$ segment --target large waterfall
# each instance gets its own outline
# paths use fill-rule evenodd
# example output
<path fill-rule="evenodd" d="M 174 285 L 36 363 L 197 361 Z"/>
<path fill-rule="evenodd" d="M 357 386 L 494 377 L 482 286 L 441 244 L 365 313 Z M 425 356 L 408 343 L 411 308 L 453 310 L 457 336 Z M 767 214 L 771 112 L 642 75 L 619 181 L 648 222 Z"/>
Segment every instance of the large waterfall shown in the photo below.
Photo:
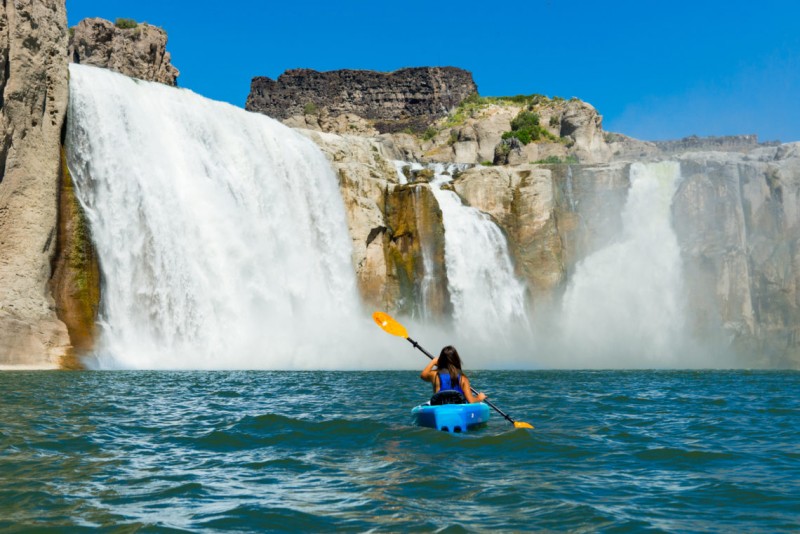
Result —
<path fill-rule="evenodd" d="M 94 366 L 119 368 L 308 368 L 356 366 L 356 325 L 364 325 L 365 314 L 359 307 L 343 204 L 333 172 L 323 154 L 306 138 L 273 120 L 178 89 L 132 79 L 101 69 L 71 64 L 67 139 L 68 161 L 98 249 L 104 281 L 101 317 L 102 334 Z"/>
<path fill-rule="evenodd" d="M 103 278 L 100 342 L 91 365 L 102 368 L 388 368 L 417 366 L 420 362 L 397 348 L 396 340 L 376 331 L 358 298 L 345 213 L 336 178 L 323 153 L 307 138 L 271 119 L 179 89 L 135 80 L 99 68 L 71 65 L 67 137 L 68 162 L 99 253 Z M 548 321 L 541 335 L 531 342 L 524 285 L 516 277 L 504 234 L 490 219 L 442 186 L 452 178 L 440 164 L 430 185 L 443 214 L 447 283 L 452 305 L 454 331 L 447 332 L 428 323 L 425 294 L 432 281 L 432 251 L 422 244 L 425 273 L 413 329 L 432 351 L 451 341 L 466 349 L 470 367 L 549 365 L 556 367 L 642 367 L 674 365 L 686 339 L 681 256 L 671 223 L 670 204 L 681 175 L 677 162 L 632 164 L 628 197 L 618 240 L 581 260 L 571 276 L 554 326 Z M 572 176 L 568 174 L 567 192 L 572 209 Z"/>
<path fill-rule="evenodd" d="M 685 337 L 685 311 L 681 256 L 677 238 L 671 224 L 670 205 L 680 178 L 680 166 L 677 162 L 633 163 L 630 172 L 631 185 L 622 216 L 622 233 L 615 242 L 601 249 L 579 262 L 564 295 L 561 320 L 561 343 L 566 350 L 558 366 L 619 367 L 635 367 L 670 366 L 680 354 Z"/>

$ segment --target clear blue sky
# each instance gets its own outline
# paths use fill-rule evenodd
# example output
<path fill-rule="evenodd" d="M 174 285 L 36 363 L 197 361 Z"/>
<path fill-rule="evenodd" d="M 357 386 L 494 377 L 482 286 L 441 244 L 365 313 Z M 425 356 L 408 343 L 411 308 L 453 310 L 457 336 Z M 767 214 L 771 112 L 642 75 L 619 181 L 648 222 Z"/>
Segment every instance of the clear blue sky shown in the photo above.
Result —
<path fill-rule="evenodd" d="M 288 68 L 327 70 L 346 68 L 388 71 L 409 66 L 457 66 L 471 71 L 482 95 L 489 96 L 537 93 L 568 98 L 574 96 L 593 104 L 604 117 L 604 128 L 642 139 L 667 139 L 693 135 L 758 134 L 761 140 L 800 141 L 800 0 L 695 0 L 690 2 L 682 0 L 524 0 L 515 2 L 350 0 L 321 2 L 297 0 L 265 1 L 66 0 L 70 26 L 87 17 L 132 18 L 166 28 L 174 65 L 180 69 L 179 84 L 206 96 L 243 106 L 252 76 L 276 77 Z"/>

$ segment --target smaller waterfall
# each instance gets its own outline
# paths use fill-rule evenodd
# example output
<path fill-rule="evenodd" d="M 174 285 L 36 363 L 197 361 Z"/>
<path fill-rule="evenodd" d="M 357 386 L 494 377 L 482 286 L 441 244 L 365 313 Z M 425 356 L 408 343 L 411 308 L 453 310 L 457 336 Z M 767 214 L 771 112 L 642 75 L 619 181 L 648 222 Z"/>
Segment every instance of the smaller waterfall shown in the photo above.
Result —
<path fill-rule="evenodd" d="M 422 256 L 423 269 L 424 271 L 422 279 L 419 284 L 419 301 L 416 308 L 418 318 L 425 320 L 431 319 L 431 315 L 428 304 L 430 302 L 432 290 L 435 283 L 433 243 L 422 241 L 420 245 Z M 420 185 L 414 191 L 416 205 L 420 205 Z M 420 211 L 416 211 L 417 227 L 421 228 L 423 224 Z"/>
<path fill-rule="evenodd" d="M 573 175 L 572 166 L 568 164 L 567 168 L 566 181 L 566 193 L 567 199 L 570 209 L 570 211 L 574 212 L 577 206 L 574 198 L 573 183 Z"/>
<path fill-rule="evenodd" d="M 445 258 L 449 290 L 453 307 L 454 321 L 458 329 L 477 339 L 486 341 L 496 336 L 527 328 L 527 318 L 525 304 L 525 286 L 516 278 L 505 237 L 500 229 L 487 215 L 472 207 L 465 206 L 457 194 L 441 187 L 452 180 L 452 173 L 457 167 L 433 166 L 435 176 L 430 185 L 442 211 L 445 234 Z"/>
<path fill-rule="evenodd" d="M 676 162 L 634 163 L 630 170 L 630 188 L 622 216 L 623 232 L 620 240 L 596 252 L 579 263 L 564 296 L 561 321 L 563 343 L 568 349 L 569 361 L 559 362 L 565 366 L 642 366 L 667 365 L 679 353 L 684 334 L 684 318 L 682 266 L 677 238 L 672 228 L 670 206 L 680 178 L 680 165 Z"/>

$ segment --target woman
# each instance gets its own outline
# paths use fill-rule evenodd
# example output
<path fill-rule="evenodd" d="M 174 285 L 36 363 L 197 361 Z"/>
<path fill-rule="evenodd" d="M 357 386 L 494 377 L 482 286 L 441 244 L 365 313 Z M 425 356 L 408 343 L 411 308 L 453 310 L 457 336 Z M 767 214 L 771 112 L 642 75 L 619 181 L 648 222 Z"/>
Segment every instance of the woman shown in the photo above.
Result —
<path fill-rule="evenodd" d="M 463 395 L 467 402 L 472 403 L 483 401 L 487 396 L 483 393 L 473 396 L 469 380 L 463 373 L 461 367 L 461 361 L 457 351 L 453 346 L 447 346 L 442 349 L 438 358 L 433 358 L 421 373 L 420 378 L 433 384 L 435 394 L 445 391 L 454 391 Z"/>

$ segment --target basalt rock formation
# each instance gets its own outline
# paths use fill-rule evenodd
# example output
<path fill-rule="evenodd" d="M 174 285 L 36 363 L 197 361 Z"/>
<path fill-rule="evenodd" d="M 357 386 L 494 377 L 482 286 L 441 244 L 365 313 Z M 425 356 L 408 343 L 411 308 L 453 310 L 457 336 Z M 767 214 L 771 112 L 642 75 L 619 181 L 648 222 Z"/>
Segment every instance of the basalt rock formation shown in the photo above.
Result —
<path fill-rule="evenodd" d="M 264 77 L 253 78 L 246 106 L 247 110 L 263 113 L 277 119 L 284 120 L 294 117 L 295 127 L 307 115 L 315 116 L 322 113 L 334 117 L 350 114 L 368 120 L 380 132 L 395 132 L 407 129 L 421 131 L 432 122 L 444 116 L 469 96 L 478 91 L 469 71 L 451 67 L 421 67 L 403 69 L 389 73 L 358 70 L 344 70 L 321 72 L 308 69 L 288 70 L 275 80 Z"/>
<path fill-rule="evenodd" d="M 106 68 L 136 78 L 176 86 L 179 72 L 171 63 L 171 55 L 166 51 L 167 35 L 163 29 L 144 23 L 137 24 L 133 27 L 119 27 L 109 21 L 97 17 L 81 20 L 75 27 L 70 29 L 69 56 L 71 62 Z"/>
<path fill-rule="evenodd" d="M 60 159 L 59 154 L 60 136 L 67 103 L 67 42 L 66 13 L 63 0 L 19 0 L 0 4 L 0 203 L 0 365 L 19 365 L 55 368 L 70 346 L 66 327 L 56 316 L 54 301 L 48 289 L 58 230 L 56 226 Z"/>

